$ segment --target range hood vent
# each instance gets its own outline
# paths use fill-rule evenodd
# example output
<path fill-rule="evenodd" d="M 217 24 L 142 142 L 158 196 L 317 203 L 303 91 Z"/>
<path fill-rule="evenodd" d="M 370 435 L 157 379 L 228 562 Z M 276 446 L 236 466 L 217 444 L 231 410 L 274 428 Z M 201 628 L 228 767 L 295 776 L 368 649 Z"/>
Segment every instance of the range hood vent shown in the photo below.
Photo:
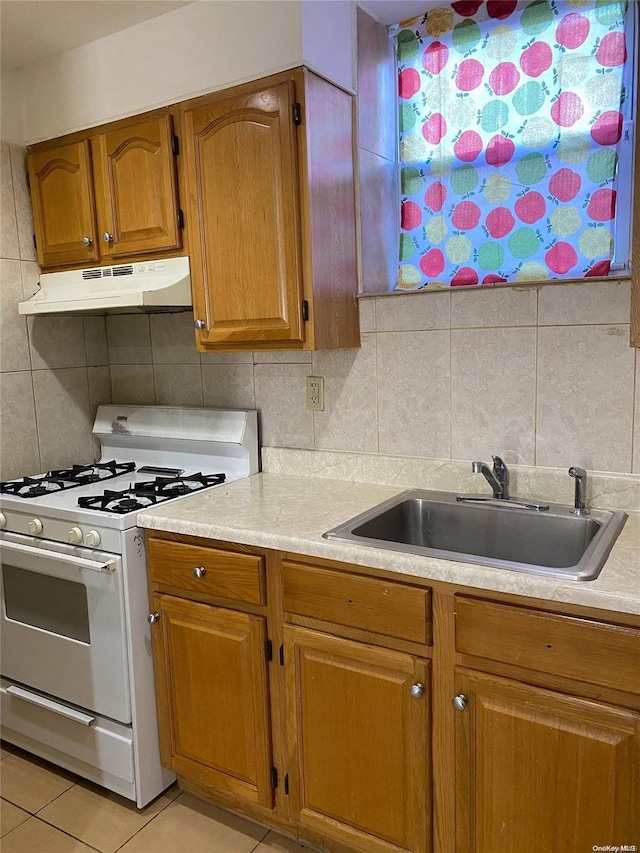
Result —
<path fill-rule="evenodd" d="M 52 273 L 43 273 L 40 277 L 40 290 L 30 299 L 18 304 L 19 313 L 27 315 L 73 313 L 136 313 L 188 308 L 192 307 L 189 259 L 187 256 L 129 264 Z"/>

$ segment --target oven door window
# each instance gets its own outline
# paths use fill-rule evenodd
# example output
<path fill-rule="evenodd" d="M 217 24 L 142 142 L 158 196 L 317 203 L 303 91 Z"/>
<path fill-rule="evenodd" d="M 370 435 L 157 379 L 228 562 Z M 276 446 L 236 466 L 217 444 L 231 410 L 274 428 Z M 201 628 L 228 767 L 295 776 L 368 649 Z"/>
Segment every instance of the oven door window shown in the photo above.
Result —
<path fill-rule="evenodd" d="M 29 571 L 21 568 L 5 564 L 3 568 L 3 578 L 6 616 L 10 619 L 52 633 L 84 643 L 90 644 L 89 612 L 86 587 L 82 583 Z"/>

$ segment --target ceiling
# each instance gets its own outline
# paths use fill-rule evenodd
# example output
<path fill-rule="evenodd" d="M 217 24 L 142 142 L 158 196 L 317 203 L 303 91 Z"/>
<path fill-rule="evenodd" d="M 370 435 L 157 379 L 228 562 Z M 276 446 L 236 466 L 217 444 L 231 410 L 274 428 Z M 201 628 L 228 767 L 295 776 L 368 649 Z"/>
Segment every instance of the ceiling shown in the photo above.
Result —
<path fill-rule="evenodd" d="M 381 23 L 387 25 L 393 24 L 408 20 L 423 14 L 430 5 L 433 5 L 434 0 L 357 0 L 359 6 Z"/>
<path fill-rule="evenodd" d="M 192 0 L 89 0 L 0 0 L 0 68 L 5 71 L 26 66 L 164 14 L 194 1 Z"/>

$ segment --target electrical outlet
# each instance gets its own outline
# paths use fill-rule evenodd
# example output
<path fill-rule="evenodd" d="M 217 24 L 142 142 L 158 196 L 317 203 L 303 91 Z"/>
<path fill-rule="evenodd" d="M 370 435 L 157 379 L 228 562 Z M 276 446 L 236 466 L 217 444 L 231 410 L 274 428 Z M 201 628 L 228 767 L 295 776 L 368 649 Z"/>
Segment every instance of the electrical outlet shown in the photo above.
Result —
<path fill-rule="evenodd" d="M 306 382 L 306 406 L 308 410 L 319 411 L 324 411 L 324 377 L 308 376 Z"/>

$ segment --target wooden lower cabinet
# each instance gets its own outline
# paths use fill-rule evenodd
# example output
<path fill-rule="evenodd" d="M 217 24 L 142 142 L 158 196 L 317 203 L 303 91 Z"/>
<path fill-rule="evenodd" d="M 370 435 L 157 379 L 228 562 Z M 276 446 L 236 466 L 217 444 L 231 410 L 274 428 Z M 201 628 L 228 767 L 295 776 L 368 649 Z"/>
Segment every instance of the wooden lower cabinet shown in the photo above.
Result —
<path fill-rule="evenodd" d="M 429 848 L 430 832 L 429 732 L 430 702 L 429 662 L 404 653 L 378 648 L 298 627 L 286 626 L 284 656 L 291 759 L 291 803 L 293 820 L 325 837 L 330 848 L 332 838 L 365 853 L 423 853 Z"/>
<path fill-rule="evenodd" d="M 267 807 L 272 806 L 270 728 L 268 711 L 269 701 L 265 654 L 266 629 L 264 617 L 229 610 L 165 595 L 153 595 L 152 600 L 158 618 L 153 635 L 156 681 L 163 764 L 178 774 L 198 780 L 213 788 Z"/>
<path fill-rule="evenodd" d="M 456 853 L 550 853 L 596 849 L 593 845 L 637 845 L 640 837 L 640 713 L 533 687 L 522 683 L 461 669 L 456 672 L 456 695 L 466 697 L 467 706 L 456 713 Z"/>
<path fill-rule="evenodd" d="M 608 845 L 640 848 L 640 619 L 564 605 L 551 611 L 551 604 L 432 582 L 428 585 L 351 566 L 224 543 L 156 533 L 147 537 L 152 610 L 158 614 L 152 629 L 163 764 L 177 773 L 184 788 L 333 853 L 579 853 Z"/>

